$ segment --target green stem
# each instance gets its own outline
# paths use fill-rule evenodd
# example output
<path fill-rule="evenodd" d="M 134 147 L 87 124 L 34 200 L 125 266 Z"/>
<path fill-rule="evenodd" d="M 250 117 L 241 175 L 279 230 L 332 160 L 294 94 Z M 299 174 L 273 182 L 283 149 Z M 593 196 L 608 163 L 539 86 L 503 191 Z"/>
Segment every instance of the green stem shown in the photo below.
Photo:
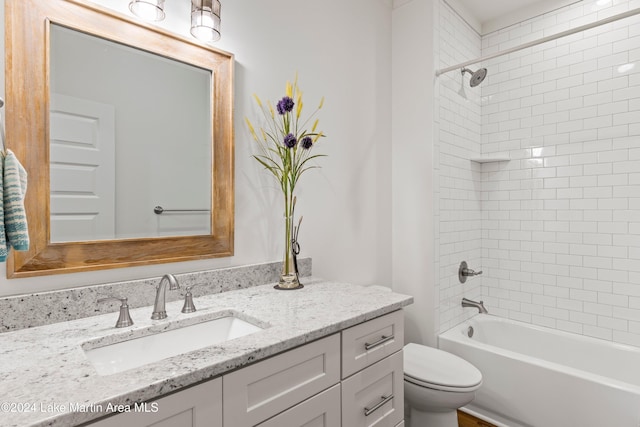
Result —
<path fill-rule="evenodd" d="M 285 209 L 284 213 L 285 217 L 285 241 L 284 264 L 284 272 L 288 275 L 291 271 L 290 261 L 291 241 L 291 226 L 292 220 L 291 216 L 292 200 L 293 191 L 289 186 L 287 182 L 284 187 L 284 193 Z"/>

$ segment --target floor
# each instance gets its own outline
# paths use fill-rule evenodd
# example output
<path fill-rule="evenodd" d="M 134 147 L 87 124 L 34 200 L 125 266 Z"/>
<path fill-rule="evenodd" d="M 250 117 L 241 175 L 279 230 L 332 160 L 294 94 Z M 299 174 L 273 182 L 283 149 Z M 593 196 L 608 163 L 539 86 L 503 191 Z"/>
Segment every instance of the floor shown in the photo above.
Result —
<path fill-rule="evenodd" d="M 495 427 L 494 425 L 488 422 L 482 420 L 464 412 L 458 410 L 458 423 L 459 427 Z"/>

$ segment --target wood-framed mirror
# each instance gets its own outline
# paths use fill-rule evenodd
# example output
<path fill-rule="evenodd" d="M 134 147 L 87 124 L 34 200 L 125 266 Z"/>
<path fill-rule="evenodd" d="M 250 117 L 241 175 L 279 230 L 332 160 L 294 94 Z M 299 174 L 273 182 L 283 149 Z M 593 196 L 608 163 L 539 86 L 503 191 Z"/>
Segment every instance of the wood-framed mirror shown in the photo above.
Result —
<path fill-rule="evenodd" d="M 11 251 L 7 261 L 7 278 L 14 278 L 183 261 L 233 255 L 234 216 L 233 55 L 146 24 L 88 2 L 77 0 L 7 0 L 5 8 L 6 54 L 6 146 L 14 152 L 28 172 L 28 186 L 25 201 L 31 248 L 24 252 Z M 203 90 L 205 99 L 196 101 L 199 106 L 205 104 L 205 147 L 193 160 L 177 159 L 175 155 L 164 156 L 189 165 L 204 158 L 211 168 L 202 176 L 209 180 L 192 202 L 179 201 L 181 193 L 195 192 L 201 182 L 177 186 L 183 191 L 172 189 L 176 204 L 167 196 L 163 205 L 166 210 L 208 212 L 204 230 L 192 234 L 148 231 L 144 234 L 120 230 L 88 235 L 65 235 L 65 231 L 83 228 L 75 223 L 70 227 L 52 227 L 52 217 L 59 203 L 52 203 L 52 188 L 61 180 L 52 175 L 52 165 L 56 160 L 52 156 L 52 125 L 58 126 L 51 107 L 59 103 L 52 89 L 63 85 L 52 80 L 51 64 L 69 61 L 54 56 L 51 41 L 73 33 L 103 41 L 125 49 L 137 50 L 157 61 L 200 75 L 207 89 Z M 190 151 L 191 136 L 175 139 L 173 147 L 185 152 Z M 143 153 L 140 162 L 149 162 L 150 156 L 145 158 L 151 144 L 160 144 L 158 136 L 150 136 L 146 147 L 138 150 Z M 116 164 L 114 176 L 140 176 L 140 170 L 126 172 L 122 164 Z M 141 199 L 156 190 L 139 189 L 125 200 Z M 172 164 L 151 167 L 161 172 L 175 169 Z M 188 101 L 180 100 L 173 107 L 176 111 L 183 110 Z M 114 186 L 129 187 L 139 180 L 135 179 Z M 129 206 L 120 217 L 132 216 L 133 208 Z M 152 124 L 168 121 L 152 115 Z M 125 76 L 135 76 L 135 70 L 122 70 Z M 116 129 L 115 141 L 126 140 Z M 111 204 L 121 206 L 131 203 L 119 200 Z M 153 200 L 148 200 L 148 212 L 154 210 Z M 116 106 L 116 123 L 124 122 L 117 114 L 120 109 Z M 156 227 L 160 220 L 145 220 Z M 122 155 L 127 151 L 120 147 L 115 150 Z M 162 176 L 156 174 L 152 181 L 159 181 Z M 203 131 L 201 124 L 190 125 Z M 133 140 L 145 139 L 138 134 Z M 171 128 L 159 134 L 176 130 Z M 149 106 L 153 110 L 158 102 Z"/>

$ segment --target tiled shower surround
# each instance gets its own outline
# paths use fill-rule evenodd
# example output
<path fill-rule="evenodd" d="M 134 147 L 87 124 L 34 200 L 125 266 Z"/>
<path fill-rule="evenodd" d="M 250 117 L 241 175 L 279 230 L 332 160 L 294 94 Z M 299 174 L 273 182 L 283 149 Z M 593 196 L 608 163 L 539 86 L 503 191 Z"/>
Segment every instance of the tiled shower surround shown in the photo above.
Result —
<path fill-rule="evenodd" d="M 484 62 L 489 72 L 485 81 L 474 90 L 466 86 L 467 102 L 459 95 L 459 73 L 455 72 L 440 81 L 440 192 L 440 267 L 448 244 L 462 248 L 460 255 L 474 259 L 478 250 L 463 239 L 450 239 L 443 245 L 443 232 L 461 224 L 477 223 L 480 214 L 480 257 L 469 264 L 484 270 L 484 275 L 461 293 L 484 299 L 488 309 L 493 314 L 591 336 L 640 346 L 640 17 L 636 16 Z M 593 1 L 582 1 L 481 37 L 482 56 L 639 7 L 640 1 Z M 469 135 L 468 127 L 456 123 L 444 133 L 442 125 L 445 107 L 452 103 L 475 118 L 478 107 L 470 93 L 480 97 L 481 128 L 479 150 L 474 144 L 456 149 Z M 448 328 L 472 314 L 451 302 L 440 309 L 440 331 Z M 439 297 L 458 297 L 459 287 L 441 280 Z M 511 161 L 488 163 L 469 162 L 470 157 L 509 157 Z M 459 197 L 466 202 L 458 218 L 444 212 L 454 209 L 453 201 Z M 456 64 L 477 55 L 442 63 L 443 54 L 438 67 Z M 440 19 L 454 12 L 441 3 Z M 459 166 L 453 173 L 443 166 L 454 163 Z M 454 185 L 444 185 L 455 177 Z M 450 85 L 458 77 L 458 86 Z M 444 50 L 442 36 L 439 49 Z"/>

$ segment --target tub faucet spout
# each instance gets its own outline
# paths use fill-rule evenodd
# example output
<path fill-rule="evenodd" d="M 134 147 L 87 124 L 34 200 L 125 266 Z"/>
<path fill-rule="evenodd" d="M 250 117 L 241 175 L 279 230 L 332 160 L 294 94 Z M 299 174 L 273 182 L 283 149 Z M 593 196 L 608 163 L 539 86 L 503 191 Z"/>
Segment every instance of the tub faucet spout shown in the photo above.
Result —
<path fill-rule="evenodd" d="M 167 317 L 165 306 L 166 283 L 169 283 L 169 289 L 174 290 L 179 289 L 179 284 L 175 277 L 171 274 L 165 274 L 160 281 L 156 289 L 156 296 L 155 300 L 154 309 L 151 319 L 156 320 L 163 319 Z"/>
<path fill-rule="evenodd" d="M 466 298 L 462 298 L 462 307 L 473 307 L 478 309 L 480 313 L 484 314 L 488 314 L 488 312 L 484 306 L 482 301 L 477 302 L 470 300 Z"/>

